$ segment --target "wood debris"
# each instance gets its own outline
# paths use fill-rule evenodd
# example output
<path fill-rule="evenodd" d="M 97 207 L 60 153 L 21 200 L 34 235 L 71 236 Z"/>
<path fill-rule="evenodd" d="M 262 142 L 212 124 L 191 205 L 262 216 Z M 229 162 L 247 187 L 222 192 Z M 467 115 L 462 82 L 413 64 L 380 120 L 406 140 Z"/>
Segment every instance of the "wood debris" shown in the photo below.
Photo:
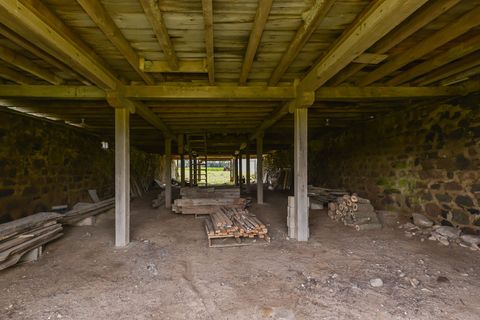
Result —
<path fill-rule="evenodd" d="M 347 194 L 336 198 L 335 201 L 329 202 L 328 207 L 328 213 L 329 217 L 336 221 L 342 221 L 345 225 L 354 227 L 357 231 L 364 230 L 380 229 L 382 226 L 379 221 L 373 206 L 371 205 L 370 200 L 359 197 L 355 194 L 351 195 Z"/>
<path fill-rule="evenodd" d="M 188 214 L 210 214 L 216 212 L 221 206 L 227 206 L 240 209 L 244 209 L 248 202 L 248 200 L 240 197 L 240 188 L 200 188 L 198 187 L 194 188 L 188 187 L 186 188 L 182 188 L 180 192 L 182 198 L 174 200 L 174 203 L 172 207 L 173 211 L 177 213 Z"/>
<path fill-rule="evenodd" d="M 58 222 L 63 215 L 53 212 L 42 212 L 6 223 L 0 225 L 0 270 L 15 265 L 26 253 L 62 236 L 62 225 Z"/>
<path fill-rule="evenodd" d="M 62 215 L 61 222 L 64 224 L 73 224 L 85 218 L 99 214 L 114 208 L 115 204 L 115 199 L 114 197 L 90 205 L 79 207 L 81 208 L 73 209 Z"/>

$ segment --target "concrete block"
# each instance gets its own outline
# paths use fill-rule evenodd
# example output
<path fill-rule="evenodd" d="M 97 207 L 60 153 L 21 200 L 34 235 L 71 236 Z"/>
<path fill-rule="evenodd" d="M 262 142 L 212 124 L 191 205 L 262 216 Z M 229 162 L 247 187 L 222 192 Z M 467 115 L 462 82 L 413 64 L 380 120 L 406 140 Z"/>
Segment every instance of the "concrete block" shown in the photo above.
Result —
<path fill-rule="evenodd" d="M 42 255 L 43 253 L 43 246 L 39 246 L 39 247 L 33 249 L 24 254 L 21 258 L 19 262 L 30 262 L 38 260 Z"/>
<path fill-rule="evenodd" d="M 75 223 L 74 226 L 91 226 L 95 225 L 96 219 L 96 217 L 94 216 L 89 216 L 91 217 L 87 217 Z"/>

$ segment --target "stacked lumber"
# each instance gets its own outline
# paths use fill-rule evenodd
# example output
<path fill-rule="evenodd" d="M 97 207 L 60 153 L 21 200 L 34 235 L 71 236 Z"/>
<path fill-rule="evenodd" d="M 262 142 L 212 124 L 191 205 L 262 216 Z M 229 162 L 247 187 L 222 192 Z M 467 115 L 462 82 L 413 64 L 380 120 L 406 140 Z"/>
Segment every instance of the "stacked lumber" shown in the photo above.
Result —
<path fill-rule="evenodd" d="M 208 236 L 225 237 L 233 237 L 237 238 L 244 237 L 252 238 L 256 236 L 262 239 L 269 241 L 268 230 L 264 223 L 259 220 L 256 216 L 248 211 L 248 209 L 241 209 L 227 206 L 223 206 L 216 211 L 210 214 L 209 218 L 205 219 L 205 224 Z"/>
<path fill-rule="evenodd" d="M 334 220 L 343 222 L 345 225 L 353 227 L 358 231 L 363 230 L 380 229 L 381 226 L 374 208 L 368 199 L 359 197 L 355 194 L 351 195 L 345 195 L 336 198 L 336 200 L 329 203 L 328 208 L 328 215 Z"/>
<path fill-rule="evenodd" d="M 115 204 L 115 199 L 114 197 L 101 201 L 97 203 L 83 205 L 79 208 L 75 208 L 69 211 L 62 215 L 61 222 L 64 224 L 73 224 L 85 218 L 99 214 L 114 208 Z"/>
<path fill-rule="evenodd" d="M 205 198 L 187 199 L 183 198 L 174 200 L 174 203 L 172 207 L 173 211 L 177 213 L 188 214 L 209 214 L 218 211 L 219 208 L 223 206 L 229 206 L 234 208 L 243 209 L 247 206 L 247 199 L 241 198 Z"/>
<path fill-rule="evenodd" d="M 62 215 L 54 212 L 43 212 L 32 215 L 6 223 L 0 225 L 0 271 L 17 263 L 26 253 L 62 236 L 62 225 L 58 222 Z"/>
<path fill-rule="evenodd" d="M 346 195 L 348 195 L 348 192 L 342 189 L 332 189 L 320 187 L 309 185 L 308 188 L 308 195 L 310 199 L 311 202 L 326 203 L 332 202 L 336 201 L 337 198 Z"/>
<path fill-rule="evenodd" d="M 225 188 L 211 187 L 207 188 L 193 187 L 184 187 L 180 189 L 180 194 L 182 198 L 192 199 L 205 198 L 240 198 L 240 188 L 236 187 L 230 188 Z"/>

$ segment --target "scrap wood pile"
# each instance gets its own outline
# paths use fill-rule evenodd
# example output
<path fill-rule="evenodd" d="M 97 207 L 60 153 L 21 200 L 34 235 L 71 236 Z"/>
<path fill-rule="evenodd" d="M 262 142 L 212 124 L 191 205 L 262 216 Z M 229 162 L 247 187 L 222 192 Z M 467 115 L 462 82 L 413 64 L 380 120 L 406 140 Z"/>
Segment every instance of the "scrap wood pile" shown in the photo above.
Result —
<path fill-rule="evenodd" d="M 69 211 L 62 215 L 61 220 L 62 224 L 73 224 L 85 218 L 99 214 L 114 208 L 115 204 L 115 199 L 114 197 L 95 203 L 89 204 L 91 203 L 81 203 L 81 205 Z"/>
<path fill-rule="evenodd" d="M 309 185 L 308 188 L 308 195 L 310 199 L 311 202 L 316 201 L 320 203 L 327 203 L 336 201 L 338 197 L 341 197 L 350 194 L 346 191 L 341 189 L 332 189 L 320 187 Z"/>
<path fill-rule="evenodd" d="M 359 197 L 355 194 L 351 195 L 344 195 L 335 199 L 335 201 L 330 202 L 328 206 L 328 213 L 329 217 L 336 221 L 342 221 L 345 225 L 354 227 L 357 231 L 364 230 L 379 229 L 382 227 L 379 221 L 373 206 L 371 205 L 370 200 Z"/>
<path fill-rule="evenodd" d="M 0 271 L 17 263 L 26 253 L 62 236 L 62 225 L 58 222 L 63 215 L 53 212 L 43 212 L 32 215 L 6 223 L 0 225 Z"/>
<path fill-rule="evenodd" d="M 248 200 L 240 197 L 240 192 L 239 188 L 192 188 L 188 187 L 186 188 L 182 188 L 180 192 L 182 198 L 174 200 L 174 203 L 172 207 L 174 212 L 185 214 L 209 214 L 218 211 L 219 207 L 226 206 L 239 209 L 243 209 L 248 205 Z"/>
<path fill-rule="evenodd" d="M 240 209 L 227 206 L 223 206 L 216 211 L 210 214 L 210 215 L 205 221 L 205 225 L 208 236 L 225 237 L 233 237 L 237 238 L 244 237 L 252 238 L 256 236 L 269 242 L 268 230 L 265 224 L 259 220 L 256 216 L 248 211 L 248 209 Z"/>

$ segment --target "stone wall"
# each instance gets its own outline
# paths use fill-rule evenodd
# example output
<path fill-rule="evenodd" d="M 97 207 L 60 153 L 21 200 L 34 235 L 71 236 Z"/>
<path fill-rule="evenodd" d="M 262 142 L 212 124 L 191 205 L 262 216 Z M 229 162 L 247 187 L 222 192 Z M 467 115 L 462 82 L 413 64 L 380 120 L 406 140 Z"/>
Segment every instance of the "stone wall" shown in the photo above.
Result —
<path fill-rule="evenodd" d="M 398 209 L 407 212 L 423 212 L 443 224 L 480 229 L 480 156 L 480 109 L 477 103 L 464 100 L 452 105 L 443 105 L 405 112 L 400 112 L 367 122 L 344 131 L 340 134 L 330 134 L 310 143 L 309 165 L 310 182 L 318 185 L 346 188 L 372 200 L 378 209 Z"/>
<path fill-rule="evenodd" d="M 80 201 L 90 201 L 87 190 L 96 188 L 101 199 L 114 195 L 114 151 L 112 142 L 109 149 L 105 150 L 101 148 L 101 140 L 97 137 L 89 134 L 81 129 L 53 123 L 4 110 L 0 110 L 0 223 L 22 217 L 36 212 L 48 210 L 53 206 L 66 204 L 70 206 Z M 132 148 L 131 155 L 131 174 L 151 181 L 158 173 L 159 156 L 144 153 Z"/>

